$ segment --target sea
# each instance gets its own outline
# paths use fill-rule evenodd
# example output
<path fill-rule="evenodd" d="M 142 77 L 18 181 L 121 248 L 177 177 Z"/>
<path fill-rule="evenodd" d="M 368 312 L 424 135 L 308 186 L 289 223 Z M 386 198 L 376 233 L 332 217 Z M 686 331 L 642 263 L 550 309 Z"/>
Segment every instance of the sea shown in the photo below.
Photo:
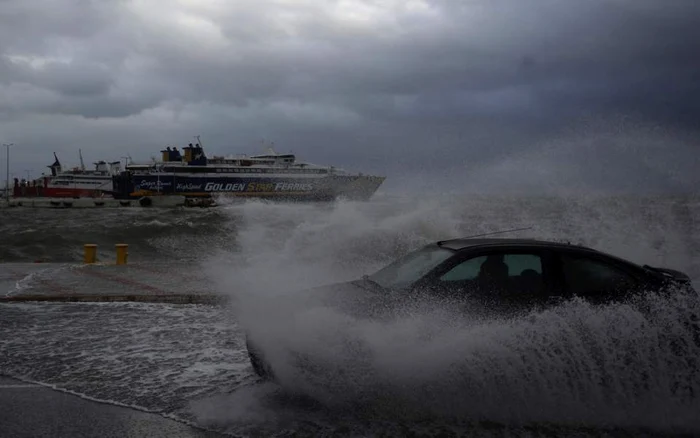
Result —
<path fill-rule="evenodd" d="M 81 263 L 85 242 L 108 248 L 117 243 L 129 243 L 129 264 L 159 264 L 164 282 L 171 281 L 168 266 L 181 277 L 206 278 L 207 289 L 231 298 L 227 306 L 135 303 L 0 303 L 0 374 L 34 382 L 94 400 L 131 407 L 232 436 L 473 436 L 504 437 L 595 436 L 699 436 L 700 430 L 700 348 L 690 327 L 700 314 L 693 302 L 680 297 L 663 300 L 651 293 L 645 294 L 647 313 L 626 302 L 596 307 L 576 299 L 509 320 L 471 320 L 448 309 L 416 311 L 389 321 L 375 321 L 339 314 L 330 308 L 310 307 L 292 314 L 287 309 L 298 290 L 358 278 L 431 241 L 522 228 L 502 236 L 543 238 L 587 245 L 640 263 L 673 268 L 687 273 L 700 291 L 700 196 L 581 195 L 537 196 L 436 195 L 428 197 L 378 194 L 370 201 L 299 204 L 259 201 L 225 202 L 214 208 L 0 209 L 0 263 L 45 263 L 1 295 L 49 287 L 64 272 L 54 267 Z M 248 330 L 275 332 L 292 347 L 321 356 L 331 372 L 298 371 L 287 385 L 259 381 L 249 364 L 243 333 Z"/>

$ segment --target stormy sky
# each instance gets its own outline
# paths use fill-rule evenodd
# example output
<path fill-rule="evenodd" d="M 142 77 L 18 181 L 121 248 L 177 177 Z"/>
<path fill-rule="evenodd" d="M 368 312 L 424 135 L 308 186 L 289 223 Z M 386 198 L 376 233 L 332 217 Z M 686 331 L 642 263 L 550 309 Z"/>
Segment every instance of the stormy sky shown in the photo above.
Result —
<path fill-rule="evenodd" d="M 10 173 L 20 177 L 47 172 L 54 150 L 65 165 L 77 164 L 79 147 L 87 163 L 131 156 L 137 161 L 147 161 L 166 145 L 184 146 L 199 134 L 208 154 L 261 153 L 260 139 L 274 141 L 278 152 L 294 151 L 301 159 L 387 176 L 386 190 L 495 191 L 688 191 L 700 186 L 700 1 L 694 0 L 339 0 L 0 0 L 0 143 L 12 143 Z M 0 175 L 5 176 L 5 149 L 0 149 Z"/>

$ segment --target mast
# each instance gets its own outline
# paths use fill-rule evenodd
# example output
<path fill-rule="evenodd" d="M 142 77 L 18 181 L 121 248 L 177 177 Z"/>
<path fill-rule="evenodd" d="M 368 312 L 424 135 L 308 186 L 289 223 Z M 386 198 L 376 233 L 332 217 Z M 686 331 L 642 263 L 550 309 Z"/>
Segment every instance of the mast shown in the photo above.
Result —
<path fill-rule="evenodd" d="M 79 149 L 79 154 L 81 166 L 81 170 L 85 171 L 85 167 L 82 155 L 81 149 Z"/>

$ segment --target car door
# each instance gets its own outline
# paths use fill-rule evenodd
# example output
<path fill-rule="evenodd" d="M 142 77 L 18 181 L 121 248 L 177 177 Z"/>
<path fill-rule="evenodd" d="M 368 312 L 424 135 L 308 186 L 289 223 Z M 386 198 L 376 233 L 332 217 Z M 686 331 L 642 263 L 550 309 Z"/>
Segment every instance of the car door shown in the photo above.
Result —
<path fill-rule="evenodd" d="M 593 304 L 602 304 L 622 300 L 635 291 L 643 287 L 644 280 L 630 268 L 615 260 L 600 254 L 591 254 L 574 251 L 561 250 L 557 252 L 556 263 L 556 271 L 564 288 L 567 297 L 578 297 L 583 298 Z"/>
<path fill-rule="evenodd" d="M 554 284 L 551 274 L 551 257 L 548 251 L 538 248 L 499 248 L 472 250 L 453 258 L 439 269 L 432 273 L 429 279 L 419 286 L 431 290 L 436 295 L 458 301 L 468 306 L 502 314 L 507 314 L 536 307 L 546 302 L 552 295 Z"/>

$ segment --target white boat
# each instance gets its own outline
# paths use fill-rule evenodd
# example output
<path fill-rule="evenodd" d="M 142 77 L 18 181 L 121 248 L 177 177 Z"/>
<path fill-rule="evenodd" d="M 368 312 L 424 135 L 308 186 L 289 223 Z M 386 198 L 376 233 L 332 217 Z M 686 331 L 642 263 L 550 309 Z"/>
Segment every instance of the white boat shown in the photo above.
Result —
<path fill-rule="evenodd" d="M 104 161 L 95 162 L 95 170 L 87 170 L 84 165 L 81 151 L 79 150 L 81 166 L 66 170 L 63 170 L 59 160 L 54 152 L 55 161 L 51 166 L 47 166 L 51 169 L 51 176 L 44 176 L 42 196 L 47 197 L 75 198 L 88 197 L 110 197 L 113 190 L 113 177 L 121 172 L 121 165 L 120 161 L 108 163 Z"/>

